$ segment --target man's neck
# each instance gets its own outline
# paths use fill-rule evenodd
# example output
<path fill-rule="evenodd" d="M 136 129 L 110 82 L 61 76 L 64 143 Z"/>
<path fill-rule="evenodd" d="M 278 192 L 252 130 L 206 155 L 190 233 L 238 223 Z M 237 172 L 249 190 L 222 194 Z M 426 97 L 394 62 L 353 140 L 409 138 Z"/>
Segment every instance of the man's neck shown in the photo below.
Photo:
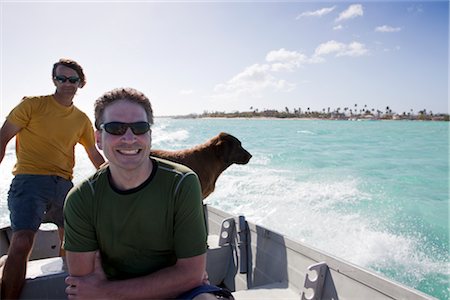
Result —
<path fill-rule="evenodd" d="M 67 107 L 72 105 L 73 101 L 74 95 L 70 96 L 63 95 L 56 92 L 53 95 L 54 99 L 60 104 Z"/>
<path fill-rule="evenodd" d="M 147 180 L 150 176 L 152 172 L 153 168 L 153 163 L 149 158 L 148 163 L 141 165 L 139 169 L 129 170 L 124 170 L 111 165 L 109 166 L 113 183 L 115 187 L 123 191 L 133 189 L 139 186 Z"/>

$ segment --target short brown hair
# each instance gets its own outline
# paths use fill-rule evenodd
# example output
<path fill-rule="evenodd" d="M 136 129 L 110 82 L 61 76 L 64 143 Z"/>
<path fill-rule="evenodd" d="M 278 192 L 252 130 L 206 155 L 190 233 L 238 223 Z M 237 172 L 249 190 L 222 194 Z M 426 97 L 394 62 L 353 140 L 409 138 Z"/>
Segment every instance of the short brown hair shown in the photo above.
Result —
<path fill-rule="evenodd" d="M 86 83 L 86 79 L 84 74 L 83 69 L 80 64 L 73 60 L 65 58 L 61 58 L 60 60 L 53 65 L 52 73 L 52 77 L 53 79 L 56 75 L 56 68 L 61 65 L 72 69 L 76 71 L 80 79 L 80 83 L 79 87 L 82 88 Z"/>
<path fill-rule="evenodd" d="M 95 127 L 100 130 L 100 125 L 103 121 L 103 114 L 106 107 L 116 101 L 120 100 L 124 100 L 132 102 L 141 105 L 147 113 L 148 121 L 151 124 L 153 124 L 153 113 L 150 101 L 143 93 L 135 89 L 131 88 L 116 88 L 104 94 L 99 98 L 95 101 L 94 107 L 95 113 Z"/>

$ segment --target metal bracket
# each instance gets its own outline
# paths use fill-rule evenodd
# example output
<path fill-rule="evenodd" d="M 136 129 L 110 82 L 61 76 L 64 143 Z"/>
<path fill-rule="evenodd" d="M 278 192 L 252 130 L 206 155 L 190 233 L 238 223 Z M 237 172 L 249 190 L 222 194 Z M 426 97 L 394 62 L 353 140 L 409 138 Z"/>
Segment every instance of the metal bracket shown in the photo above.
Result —
<path fill-rule="evenodd" d="M 319 262 L 321 263 L 314 264 L 308 267 L 308 271 L 317 273 L 317 277 L 313 278 L 310 277 L 310 274 L 306 274 L 304 286 L 304 290 L 302 293 L 302 300 L 322 300 L 329 299 L 338 300 L 337 294 L 327 264 L 324 262 Z M 312 294 L 308 293 L 308 297 L 306 294 L 307 289 L 308 290 L 312 291 Z"/>
<path fill-rule="evenodd" d="M 238 231 L 239 239 L 239 247 L 240 255 L 239 255 L 241 260 L 239 266 L 240 264 L 240 273 L 243 274 L 248 274 L 249 268 L 250 270 L 248 263 L 249 263 L 248 256 L 249 256 L 248 249 L 248 235 L 249 233 L 247 223 L 244 216 L 239 216 L 239 233 Z"/>
<path fill-rule="evenodd" d="M 232 244 L 234 243 L 235 233 L 235 227 L 236 227 L 234 218 L 231 217 L 223 220 L 221 226 L 220 234 L 219 239 L 219 246 L 223 246 L 228 244 Z"/>

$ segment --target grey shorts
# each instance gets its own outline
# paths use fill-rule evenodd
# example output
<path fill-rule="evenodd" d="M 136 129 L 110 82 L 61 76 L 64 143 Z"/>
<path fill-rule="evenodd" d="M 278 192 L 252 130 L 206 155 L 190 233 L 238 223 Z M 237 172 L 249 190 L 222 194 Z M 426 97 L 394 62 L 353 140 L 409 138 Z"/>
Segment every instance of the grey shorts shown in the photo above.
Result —
<path fill-rule="evenodd" d="M 64 224 L 63 219 L 63 208 L 66 195 L 73 186 L 71 181 L 58 176 L 50 175 L 37 175 L 19 174 L 13 178 L 8 195 L 8 207 L 10 211 L 10 215 L 11 227 L 13 231 L 22 230 L 30 230 L 37 231 L 41 223 L 54 223 L 59 227 L 63 228 Z"/>

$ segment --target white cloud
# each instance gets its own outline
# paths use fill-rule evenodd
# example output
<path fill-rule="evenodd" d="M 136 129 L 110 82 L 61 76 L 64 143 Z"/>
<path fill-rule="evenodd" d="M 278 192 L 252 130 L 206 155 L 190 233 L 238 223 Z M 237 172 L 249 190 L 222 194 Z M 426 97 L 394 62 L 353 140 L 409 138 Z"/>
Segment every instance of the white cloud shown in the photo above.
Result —
<path fill-rule="evenodd" d="M 293 70 L 301 65 L 307 61 L 307 56 L 299 52 L 293 51 L 289 51 L 283 48 L 278 50 L 270 51 L 266 56 L 266 61 L 272 64 L 271 67 L 273 71 L 289 71 Z"/>
<path fill-rule="evenodd" d="M 271 66 L 267 64 L 255 64 L 248 67 L 225 83 L 216 85 L 214 92 L 220 96 L 234 97 L 238 97 L 243 95 L 247 95 L 255 97 L 259 97 L 262 92 L 267 89 L 289 91 L 293 89 L 294 85 L 282 80 L 276 78 L 270 74 Z"/>
<path fill-rule="evenodd" d="M 183 90 L 179 91 L 179 94 L 182 95 L 190 95 L 194 93 L 194 91 L 189 89 L 190 90 Z"/>
<path fill-rule="evenodd" d="M 408 12 L 414 14 L 419 14 L 423 13 L 423 8 L 421 4 L 414 4 L 410 6 L 407 9 Z"/>
<path fill-rule="evenodd" d="M 265 58 L 266 62 L 262 64 L 258 63 L 249 66 L 226 82 L 218 84 L 214 87 L 212 98 L 218 100 L 224 100 L 231 101 L 240 99 L 247 97 L 258 98 L 268 92 L 290 92 L 297 86 L 275 75 L 280 72 L 285 71 L 294 71 L 303 65 L 308 64 L 322 63 L 326 61 L 323 56 L 327 55 L 356 57 L 369 53 L 364 44 L 358 42 L 354 42 L 347 44 L 332 40 L 325 43 L 321 44 L 315 49 L 315 53 L 310 57 L 300 52 L 287 50 L 283 48 L 268 52 Z"/>
<path fill-rule="evenodd" d="M 343 28 L 344 27 L 340 24 L 338 25 L 333 27 L 333 30 L 342 30 Z"/>
<path fill-rule="evenodd" d="M 245 70 L 234 77 L 228 82 L 232 83 L 234 85 L 238 85 L 243 83 L 248 84 L 250 83 L 258 85 L 261 84 L 265 84 L 271 81 L 268 75 L 270 68 L 267 64 L 255 64 L 245 69 Z"/>
<path fill-rule="evenodd" d="M 324 55 L 335 54 L 336 57 L 343 56 L 361 56 L 367 54 L 368 50 L 366 49 L 365 45 L 358 42 L 353 42 L 349 44 L 342 43 L 332 40 L 325 43 L 319 45 L 316 49 L 314 55 L 316 57 L 320 57 Z"/>
<path fill-rule="evenodd" d="M 396 46 L 392 48 L 384 48 L 383 50 L 384 52 L 399 51 L 401 50 L 400 46 Z"/>
<path fill-rule="evenodd" d="M 353 42 L 349 44 L 344 52 L 336 54 L 338 55 L 336 56 L 362 56 L 368 54 L 368 49 L 364 47 L 366 46 L 364 44 L 357 42 Z"/>
<path fill-rule="evenodd" d="M 341 12 L 339 16 L 336 20 L 336 22 L 342 21 L 354 18 L 359 16 L 363 16 L 363 6 L 360 4 L 352 4 L 354 5 L 350 5 L 345 11 Z"/>
<path fill-rule="evenodd" d="M 386 52 L 397 51 L 401 50 L 400 46 L 399 45 L 391 47 L 389 47 L 385 46 L 382 42 L 376 41 L 374 43 L 376 47 L 375 48 L 376 51 L 381 51 Z"/>
<path fill-rule="evenodd" d="M 346 45 L 333 40 L 322 44 L 321 44 L 316 48 L 315 53 L 316 56 L 326 55 L 335 52 L 340 52 L 344 50 Z"/>
<path fill-rule="evenodd" d="M 324 8 L 314 11 L 310 11 L 304 12 L 297 16 L 296 19 L 299 19 L 303 17 L 320 17 L 324 15 L 328 14 L 333 11 L 336 7 L 337 6 L 333 6 L 333 7 Z"/>
<path fill-rule="evenodd" d="M 294 89 L 295 85 L 283 79 L 278 78 L 273 75 L 275 72 L 288 71 L 292 71 L 299 67 L 303 64 L 308 62 L 307 56 L 297 51 L 291 51 L 281 48 L 282 49 L 270 51 L 265 58 L 267 63 L 261 64 L 255 64 L 248 67 L 225 83 L 216 85 L 214 89 L 214 98 L 238 98 L 243 96 L 260 97 L 266 90 L 288 92 Z"/>
<path fill-rule="evenodd" d="M 399 27 L 393 27 L 386 25 L 382 25 L 384 26 L 379 26 L 375 28 L 375 31 L 378 32 L 397 32 L 401 31 L 401 28 Z"/>

